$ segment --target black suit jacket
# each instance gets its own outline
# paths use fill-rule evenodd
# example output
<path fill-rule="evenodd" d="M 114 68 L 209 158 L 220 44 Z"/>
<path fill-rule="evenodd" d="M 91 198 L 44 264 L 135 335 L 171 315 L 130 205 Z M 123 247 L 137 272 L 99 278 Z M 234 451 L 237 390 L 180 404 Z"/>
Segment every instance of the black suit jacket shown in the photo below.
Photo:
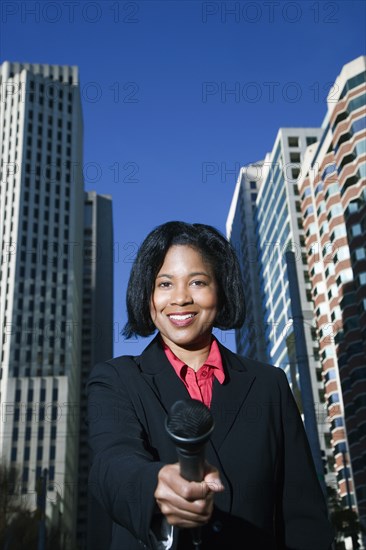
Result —
<path fill-rule="evenodd" d="M 219 470 L 226 491 L 215 496 L 215 508 L 210 523 L 203 529 L 204 549 L 269 550 L 279 549 L 304 550 L 329 550 L 333 537 L 333 530 L 328 521 L 324 498 L 318 482 L 303 425 L 283 370 L 238 356 L 219 344 L 227 377 L 224 385 L 214 381 L 211 409 L 215 423 L 215 429 L 206 449 L 207 460 Z M 113 520 L 111 550 L 138 550 L 144 547 L 153 548 L 150 536 L 151 519 L 159 512 L 154 497 L 158 472 L 164 464 L 177 462 L 176 451 L 164 428 L 165 417 L 176 400 L 188 397 L 187 390 L 171 366 L 156 337 L 139 357 L 123 356 L 98 365 L 93 369 L 88 384 L 88 407 L 89 439 L 93 457 L 89 480 L 91 489 Z M 189 531 L 181 530 L 175 538 L 175 548 L 191 549 Z"/>

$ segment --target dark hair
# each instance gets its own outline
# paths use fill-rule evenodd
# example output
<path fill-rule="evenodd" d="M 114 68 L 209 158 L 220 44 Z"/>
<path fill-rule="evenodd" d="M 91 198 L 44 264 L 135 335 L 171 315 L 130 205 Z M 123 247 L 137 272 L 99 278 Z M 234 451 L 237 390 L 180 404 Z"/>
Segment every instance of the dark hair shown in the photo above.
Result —
<path fill-rule="evenodd" d="M 171 221 L 156 227 L 146 238 L 139 249 L 137 256 L 132 268 L 127 289 L 127 306 L 128 320 L 122 333 L 128 338 L 134 335 L 147 336 L 154 333 L 155 327 L 150 315 L 150 303 L 155 284 L 156 277 L 163 263 L 167 252 L 174 245 L 188 245 L 201 252 L 205 260 L 209 262 L 212 267 L 218 287 L 219 305 L 219 310 L 215 320 L 214 326 L 221 329 L 241 328 L 245 318 L 245 303 L 242 279 L 239 264 L 233 247 L 221 233 L 212 226 L 201 224 L 190 224 L 178 221 Z"/>

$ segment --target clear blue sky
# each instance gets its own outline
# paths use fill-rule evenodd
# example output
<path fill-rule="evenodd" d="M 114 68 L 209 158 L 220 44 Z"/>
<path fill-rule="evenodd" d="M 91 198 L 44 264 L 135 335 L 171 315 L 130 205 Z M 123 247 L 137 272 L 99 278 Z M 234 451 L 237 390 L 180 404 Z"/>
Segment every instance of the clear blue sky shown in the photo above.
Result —
<path fill-rule="evenodd" d="M 136 1 L 120 2 L 107 0 L 102 2 L 29 2 L 3 1 L 1 9 L 1 60 L 37 63 L 79 65 L 84 119 L 84 154 L 86 189 L 113 196 L 115 255 L 115 354 L 138 353 L 147 341 L 125 342 L 118 334 L 125 321 L 125 291 L 132 258 L 144 237 L 155 225 L 174 219 L 212 224 L 224 232 L 226 219 L 240 166 L 262 158 L 271 149 L 279 127 L 294 126 L 320 126 L 326 112 L 327 91 L 344 64 L 365 53 L 366 33 L 366 2 L 357 0 L 337 1 L 221 1 Z M 232 334 L 217 333 L 219 339 L 235 350 Z M 236 89 L 239 95 L 229 92 Z"/>

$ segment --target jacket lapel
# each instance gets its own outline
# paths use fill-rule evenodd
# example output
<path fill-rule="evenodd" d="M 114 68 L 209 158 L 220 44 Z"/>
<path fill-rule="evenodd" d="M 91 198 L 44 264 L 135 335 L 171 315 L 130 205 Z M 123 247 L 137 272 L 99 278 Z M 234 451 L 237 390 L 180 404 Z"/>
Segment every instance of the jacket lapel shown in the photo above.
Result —
<path fill-rule="evenodd" d="M 189 394 L 184 384 L 179 378 L 168 360 L 157 336 L 144 351 L 142 355 L 136 358 L 136 361 L 139 365 L 141 369 L 143 378 L 153 391 L 157 397 L 167 414 L 172 406 L 177 400 L 189 399 Z"/>
<path fill-rule="evenodd" d="M 226 374 L 225 384 L 221 385 L 215 378 L 213 389 L 211 408 L 215 423 L 215 427 L 212 436 L 212 442 L 217 452 L 228 435 L 233 425 L 239 416 L 243 416 L 242 409 L 256 376 L 249 374 L 244 363 L 245 359 L 240 359 L 234 354 L 219 344 L 221 354 L 223 361 Z"/>

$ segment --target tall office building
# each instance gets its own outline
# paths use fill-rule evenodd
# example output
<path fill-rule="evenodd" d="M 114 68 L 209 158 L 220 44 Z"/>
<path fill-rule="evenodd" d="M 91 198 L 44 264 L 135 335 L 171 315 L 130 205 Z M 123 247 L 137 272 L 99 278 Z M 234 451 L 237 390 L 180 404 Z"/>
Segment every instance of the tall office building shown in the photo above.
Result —
<path fill-rule="evenodd" d="M 57 515 L 65 546 L 72 549 L 76 528 L 76 501 L 78 450 L 82 303 L 83 221 L 84 197 L 82 170 L 82 139 L 83 131 L 77 67 L 5 62 L 1 67 L 1 100 L 0 104 L 1 138 L 0 245 L 1 249 L 0 318 L 3 335 L 0 344 L 1 368 L 0 397 L 4 418 L 0 425 L 0 454 L 5 461 L 21 468 L 23 500 L 27 497 L 29 508 L 36 507 L 35 487 L 42 473 L 47 469 L 47 516 Z"/>
<path fill-rule="evenodd" d="M 266 155 L 264 161 L 244 168 L 240 175 L 228 220 L 227 232 L 235 248 L 243 248 L 244 252 L 240 257 L 250 304 L 250 316 L 256 315 L 260 334 L 264 331 L 267 360 L 285 371 L 303 417 L 318 475 L 324 479 L 324 459 L 331 461 L 329 439 L 329 426 L 327 422 L 315 327 L 313 321 L 314 317 L 306 257 L 303 253 L 304 237 L 301 216 L 300 201 L 297 184 L 302 158 L 307 146 L 317 140 L 321 134 L 321 128 L 283 128 L 278 133 L 272 152 Z M 243 331 L 237 333 L 238 340 L 245 339 L 237 345 L 239 350 L 249 352 L 252 357 L 259 358 L 263 343 L 258 350 L 258 335 L 244 327 Z"/>
<path fill-rule="evenodd" d="M 113 354 L 113 243 L 112 204 L 110 196 L 98 195 L 94 192 L 85 192 L 84 219 L 84 242 L 82 340 L 80 413 L 81 421 L 79 446 L 77 540 L 79 550 L 89 550 L 107 547 L 110 526 L 110 522 L 103 510 L 88 491 L 89 455 L 87 440 L 87 427 L 84 421 L 86 417 L 86 397 L 85 388 L 88 376 L 92 367 L 97 363 L 111 358 Z"/>
<path fill-rule="evenodd" d="M 339 490 L 345 507 L 357 507 L 361 520 L 366 524 L 366 292 L 366 56 L 357 59 L 344 66 L 329 95 L 321 140 L 307 151 L 299 183 L 309 268 L 316 318 L 328 413 L 331 420 L 332 439 Z"/>
<path fill-rule="evenodd" d="M 243 167 L 240 171 L 226 224 L 226 232 L 228 238 L 234 246 L 241 266 L 244 285 L 247 290 L 245 298 L 246 302 L 246 319 L 244 325 L 239 329 L 235 331 L 237 352 L 242 355 L 254 358 L 260 361 L 269 362 L 266 346 L 265 335 L 265 328 L 262 308 L 257 306 L 260 302 L 259 267 L 259 258 L 257 246 L 254 221 L 258 191 L 261 183 L 263 162 L 259 162 Z"/>

